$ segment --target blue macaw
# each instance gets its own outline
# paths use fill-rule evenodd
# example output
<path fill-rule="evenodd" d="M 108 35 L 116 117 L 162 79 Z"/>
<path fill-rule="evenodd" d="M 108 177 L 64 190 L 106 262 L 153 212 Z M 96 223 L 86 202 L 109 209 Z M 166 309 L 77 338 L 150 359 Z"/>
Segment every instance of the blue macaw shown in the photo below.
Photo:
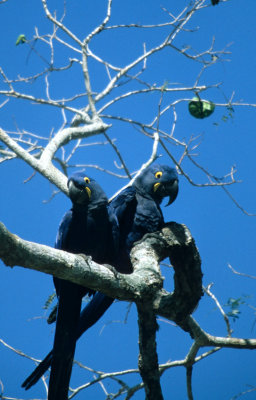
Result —
<path fill-rule="evenodd" d="M 78 254 L 80 253 L 90 256 L 96 263 L 115 265 L 115 256 L 117 247 L 118 233 L 118 226 L 116 218 L 112 211 L 108 211 L 108 200 L 105 194 L 99 185 L 92 179 L 87 176 L 83 172 L 79 172 L 72 175 L 68 180 L 68 186 L 69 196 L 73 204 L 71 209 L 64 216 L 60 224 L 55 245 L 55 248 Z M 47 362 L 51 367 L 48 396 L 48 400 L 66 400 L 68 396 L 69 383 L 71 374 L 79 323 L 82 299 L 86 294 L 90 295 L 95 294 L 93 290 L 87 288 L 59 278 L 53 278 L 58 299 L 58 305 L 56 325 L 53 350 L 47 357 Z M 32 385 L 31 376 L 21 385 L 27 389 Z"/>
<path fill-rule="evenodd" d="M 167 206 L 174 202 L 178 194 L 178 176 L 176 170 L 165 165 L 154 164 L 145 169 L 135 180 L 131 186 L 125 189 L 115 198 L 111 202 L 109 208 L 109 213 L 112 219 L 116 217 L 118 221 L 119 230 L 114 226 L 114 245 L 118 243 L 119 247 L 118 253 L 115 259 L 112 263 L 118 272 L 125 273 L 132 273 L 132 267 L 129 254 L 134 242 L 138 241 L 147 233 L 152 233 L 162 228 L 164 224 L 164 220 L 160 205 L 164 197 L 170 197 Z M 97 291 L 88 305 L 82 310 L 76 333 L 77 339 L 99 319 L 115 300 Z M 26 390 L 35 384 L 51 365 L 52 355 L 51 351 L 22 385 Z"/>
<path fill-rule="evenodd" d="M 164 220 L 160 205 L 164 197 L 170 197 L 167 206 L 174 202 L 178 194 L 178 176 L 176 170 L 165 165 L 154 164 L 145 169 L 135 180 L 131 186 L 123 190 L 110 204 L 110 208 L 117 217 L 119 225 L 119 249 L 117 261 L 117 268 L 120 272 L 131 273 L 132 267 L 129 254 L 134 242 L 139 241 L 145 234 L 155 232 L 163 227 Z"/>

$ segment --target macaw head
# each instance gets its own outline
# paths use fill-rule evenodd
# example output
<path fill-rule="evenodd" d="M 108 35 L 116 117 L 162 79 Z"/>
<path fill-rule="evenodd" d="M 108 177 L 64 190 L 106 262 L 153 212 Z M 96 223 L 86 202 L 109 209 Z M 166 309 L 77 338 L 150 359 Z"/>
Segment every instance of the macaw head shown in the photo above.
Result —
<path fill-rule="evenodd" d="M 149 196 L 155 200 L 156 202 L 160 204 L 164 197 L 169 197 L 169 200 L 166 206 L 172 204 L 175 200 L 178 194 L 178 175 L 176 169 L 170 167 L 166 165 L 155 164 L 146 168 L 136 179 L 133 184 L 137 191 L 143 195 L 147 197 Z"/>
<path fill-rule="evenodd" d="M 93 179 L 87 176 L 86 172 L 76 172 L 69 177 L 67 184 L 69 192 L 69 196 L 73 204 L 84 205 L 90 204 L 90 206 L 98 205 L 99 203 L 103 203 L 107 204 L 108 200 L 104 192 L 98 183 Z"/>

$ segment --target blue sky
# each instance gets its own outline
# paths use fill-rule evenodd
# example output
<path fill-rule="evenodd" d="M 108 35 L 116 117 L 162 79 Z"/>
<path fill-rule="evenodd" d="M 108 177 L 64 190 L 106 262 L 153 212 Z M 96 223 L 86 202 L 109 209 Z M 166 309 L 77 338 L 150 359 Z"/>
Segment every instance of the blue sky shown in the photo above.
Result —
<path fill-rule="evenodd" d="M 164 210 L 165 220 L 185 223 L 192 232 L 200 252 L 205 285 L 214 282 L 212 290 L 223 306 L 230 297 L 250 296 L 245 301 L 255 308 L 255 281 L 232 274 L 227 264 L 244 273 L 255 275 L 255 217 L 249 217 L 240 211 L 220 188 L 195 188 L 181 175 L 179 196 L 174 204 Z M 234 100 L 256 104 L 255 66 L 255 16 L 256 6 L 254 0 L 231 0 L 214 7 L 208 7 L 197 14 L 189 24 L 190 29 L 200 27 L 198 31 L 182 32 L 174 44 L 201 51 L 210 46 L 214 35 L 216 49 L 220 50 L 227 45 L 232 54 L 225 55 L 226 62 L 219 62 L 203 74 L 199 84 L 212 85 L 222 81 L 221 89 L 210 88 L 201 96 L 222 105 L 235 90 Z M 178 117 L 175 135 L 179 140 L 199 135 L 201 142 L 196 160 L 218 177 L 228 173 L 232 165 L 236 165 L 238 183 L 229 188 L 230 192 L 248 212 L 256 213 L 255 198 L 255 109 L 251 107 L 234 107 L 233 117 L 223 121 L 223 115 L 228 115 L 225 107 L 217 106 L 213 115 L 203 120 L 194 119 L 188 113 L 186 101 L 176 107 Z M 0 337 L 10 345 L 36 358 L 42 358 L 52 347 L 54 328 L 47 326 L 43 304 L 54 289 L 50 276 L 16 267 L 10 270 L 1 263 L 0 274 Z M 0 164 L 1 176 L 0 219 L 10 231 L 25 239 L 53 246 L 60 219 L 71 204 L 63 194 L 57 195 L 52 201 L 45 203 L 50 197 L 54 187 L 38 174 L 29 183 L 23 183 L 34 171 L 20 160 Z M 138 335 L 136 308 L 132 307 L 126 323 L 127 303 L 116 302 L 105 315 L 79 342 L 75 358 L 90 367 L 107 372 L 137 367 Z M 10 79 L 19 74 L 29 76 L 45 67 L 44 62 L 34 53 L 30 53 L 26 46 L 14 46 L 18 35 L 24 33 L 28 39 L 33 37 L 35 25 L 43 35 L 52 27 L 44 16 L 41 2 L 24 0 L 21 7 L 17 0 L 10 0 L 0 6 L 0 34 L 1 66 Z M 229 399 L 256 383 L 254 351 L 224 350 L 195 365 L 193 381 L 195 399 Z M 47 137 L 53 128 L 56 133 L 63 121 L 59 110 L 19 100 L 10 100 L 0 111 L 0 127 L 8 131 L 25 130 Z M 148 48 L 162 40 L 169 31 L 165 30 L 128 30 L 109 31 L 92 42 L 91 49 L 113 64 L 123 66 L 132 59 L 132 54 L 141 54 L 143 41 L 147 43 Z M 162 54 L 154 55 L 142 79 L 161 85 L 166 83 L 180 87 L 193 86 L 201 66 L 170 49 L 166 49 Z M 25 399 L 46 399 L 44 387 L 41 381 L 27 393 L 19 387 L 34 366 L 33 362 L 19 356 L 0 344 L 0 378 L 4 385 L 4 394 L 12 398 Z M 152 142 L 131 126 L 108 118 L 104 121 L 113 125 L 108 131 L 111 138 L 115 138 L 129 168 L 133 172 L 150 157 Z M 121 4 L 114 0 L 111 23 L 163 23 L 169 18 L 154 0 L 129 1 Z M 66 25 L 82 38 L 91 31 L 104 16 L 106 1 L 77 1 L 67 2 Z M 192 342 L 188 335 L 166 322 L 160 321 L 158 336 L 159 362 L 181 359 L 186 355 Z M 119 102 L 106 110 L 106 114 L 121 115 L 149 123 L 155 115 L 159 97 L 149 95 Z M 63 77 L 55 74 L 49 77 L 51 96 L 57 99 L 84 92 L 83 78 L 78 67 Z M 205 295 L 193 316 L 207 332 L 219 336 L 226 335 L 225 325 L 213 302 Z M 87 147 L 75 154 L 74 163 L 97 164 L 116 172 L 113 161 L 118 159 L 109 145 Z M 165 373 L 162 379 L 164 398 L 186 399 L 185 370 L 176 368 Z M 255 337 L 254 310 L 244 303 L 239 320 L 232 324 L 235 337 Z M 88 167 L 88 174 L 97 178 L 109 197 L 126 182 Z M 93 91 L 101 91 L 107 81 L 106 71 L 94 62 L 89 62 Z M 75 387 L 92 378 L 92 374 L 75 367 L 70 386 Z M 58 45 L 55 50 L 59 65 L 79 55 Z M 34 85 L 26 85 L 24 91 L 45 98 L 44 81 L 36 81 Z M 174 14 L 188 3 L 184 0 L 171 2 L 164 0 L 160 4 Z M 204 175 L 186 161 L 183 166 L 197 183 L 205 182 Z M 104 399 L 105 395 L 98 384 L 86 392 L 89 399 Z M 193 92 L 166 94 L 163 104 L 182 97 L 191 99 Z M 50 1 L 48 7 L 61 15 L 63 8 L 62 1 Z M 172 287 L 172 271 L 163 268 L 167 288 Z M 171 126 L 172 118 L 171 113 L 160 121 L 164 130 Z M 36 49 L 48 58 L 48 50 L 37 42 Z M 170 162 L 163 150 L 159 148 L 162 163 Z M 170 144 L 170 149 L 178 159 L 180 150 Z M 133 398 L 142 400 L 145 394 L 141 391 Z M 103 137 L 95 137 L 87 142 L 103 141 Z M 133 375 L 126 380 L 135 383 L 139 380 Z M 255 392 L 243 397 L 249 400 L 255 398 Z M 84 99 L 76 101 L 76 106 L 83 106 Z M 0 79 L 0 91 L 7 88 Z M 107 390 L 111 390 L 111 384 L 105 383 Z M 73 115 L 66 113 L 69 122 Z M 83 398 L 84 394 L 79 394 L 76 399 Z M 22 86 L 17 84 L 17 90 L 22 90 Z"/>

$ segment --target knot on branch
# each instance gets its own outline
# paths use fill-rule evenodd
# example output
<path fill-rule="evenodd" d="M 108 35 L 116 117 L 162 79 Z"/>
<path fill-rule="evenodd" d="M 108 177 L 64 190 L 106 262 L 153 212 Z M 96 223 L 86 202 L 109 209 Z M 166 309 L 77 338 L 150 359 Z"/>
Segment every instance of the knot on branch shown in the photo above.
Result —
<path fill-rule="evenodd" d="M 134 271 L 130 278 L 136 281 L 136 302 L 153 302 L 153 306 L 155 313 L 162 315 L 180 324 L 187 316 L 193 312 L 203 294 L 202 287 L 202 276 L 200 256 L 189 229 L 184 225 L 171 222 L 166 224 L 161 231 L 145 235 L 142 240 L 136 243 L 131 252 L 131 260 L 133 265 Z M 168 293 L 162 289 L 163 279 L 161 275 L 159 262 L 168 257 L 174 269 L 174 290 L 172 294 Z"/>
<path fill-rule="evenodd" d="M 171 263 L 174 269 L 174 292 L 170 294 L 164 291 L 160 292 L 154 302 L 155 311 L 159 314 L 180 324 L 187 316 L 193 312 L 203 294 L 202 287 L 202 280 L 201 261 L 199 253 L 190 232 L 186 226 L 173 222 L 167 223 L 159 234 L 161 238 L 157 244 L 158 255 L 160 260 L 169 257 Z"/>

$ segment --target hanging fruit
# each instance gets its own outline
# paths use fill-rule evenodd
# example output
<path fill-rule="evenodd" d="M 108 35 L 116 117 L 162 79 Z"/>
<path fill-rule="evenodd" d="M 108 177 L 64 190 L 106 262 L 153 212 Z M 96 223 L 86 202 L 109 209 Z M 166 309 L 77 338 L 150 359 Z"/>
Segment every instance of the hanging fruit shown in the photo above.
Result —
<path fill-rule="evenodd" d="M 200 119 L 202 119 L 208 117 L 213 113 L 215 108 L 215 104 L 213 102 L 199 98 L 199 96 L 196 96 L 190 101 L 188 106 L 190 114 L 194 117 Z"/>

